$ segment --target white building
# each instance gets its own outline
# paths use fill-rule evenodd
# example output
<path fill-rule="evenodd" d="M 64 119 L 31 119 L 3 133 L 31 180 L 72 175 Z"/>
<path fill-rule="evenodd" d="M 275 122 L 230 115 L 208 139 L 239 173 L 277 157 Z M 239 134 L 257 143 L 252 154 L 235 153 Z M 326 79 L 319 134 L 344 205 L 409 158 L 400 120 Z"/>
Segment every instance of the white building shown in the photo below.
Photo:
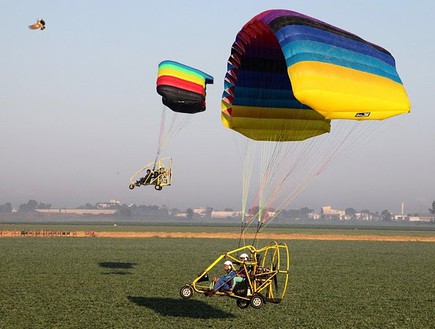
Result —
<path fill-rule="evenodd" d="M 109 209 L 116 208 L 116 207 L 121 205 L 121 202 L 116 200 L 110 200 L 107 202 L 100 202 L 96 203 L 96 207 L 99 209 Z"/>
<path fill-rule="evenodd" d="M 410 215 L 409 217 L 409 221 L 412 222 L 419 222 L 430 223 L 434 223 L 435 221 L 434 215 L 430 214 L 426 215 Z"/>
<path fill-rule="evenodd" d="M 322 219 L 334 219 L 345 220 L 345 211 L 343 210 L 337 210 L 332 208 L 332 206 L 325 206 L 321 208 Z"/>

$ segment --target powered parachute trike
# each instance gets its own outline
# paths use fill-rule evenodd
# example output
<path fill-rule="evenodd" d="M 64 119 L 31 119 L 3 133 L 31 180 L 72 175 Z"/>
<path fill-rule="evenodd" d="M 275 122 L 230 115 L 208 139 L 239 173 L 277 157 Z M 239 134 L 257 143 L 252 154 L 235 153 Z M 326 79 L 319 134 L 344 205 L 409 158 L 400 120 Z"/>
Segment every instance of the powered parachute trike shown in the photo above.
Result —
<path fill-rule="evenodd" d="M 170 139 L 174 137 L 181 129 L 184 125 L 187 114 L 194 114 L 205 111 L 206 107 L 206 84 L 213 84 L 213 77 L 199 70 L 174 61 L 166 60 L 160 63 L 158 67 L 158 74 L 156 85 L 157 93 L 162 96 L 163 108 L 161 118 L 158 145 L 156 157 L 154 162 L 148 163 L 131 176 L 129 187 L 132 190 L 136 187 L 152 185 L 157 190 L 161 190 L 163 187 L 172 185 L 172 157 L 161 157 L 161 154 Z M 168 108 L 173 111 L 167 111 Z"/>
<path fill-rule="evenodd" d="M 222 296 L 227 296 L 236 300 L 237 306 L 242 309 L 246 308 L 250 305 L 257 309 L 262 307 L 265 302 L 275 303 L 276 304 L 282 301 L 286 293 L 288 281 L 290 260 L 287 244 L 274 241 L 259 249 L 251 245 L 248 245 L 232 250 L 220 255 L 213 263 L 201 272 L 191 283 L 187 284 L 180 289 L 180 295 L 183 299 L 187 299 L 191 298 L 194 292 L 209 296 L 213 295 Z M 235 276 L 229 280 L 230 289 L 226 291 L 218 288 L 211 278 L 217 273 L 223 260 L 231 261 L 233 267 L 237 267 Z M 245 253 L 248 257 L 242 260 L 238 257 Z"/>
<path fill-rule="evenodd" d="M 162 188 L 166 186 L 170 186 L 172 181 L 172 159 L 168 157 L 166 158 L 161 158 L 154 162 L 149 163 L 144 166 L 138 171 L 130 177 L 130 183 L 129 187 L 131 190 L 137 187 L 151 185 L 157 190 L 162 190 Z"/>
<path fill-rule="evenodd" d="M 285 208 L 334 160 L 371 138 L 379 125 L 372 124 L 410 111 L 410 103 L 401 80 L 396 70 L 394 58 L 388 51 L 353 34 L 311 17 L 288 10 L 268 10 L 257 15 L 244 25 L 237 35 L 228 59 L 221 104 L 221 119 L 224 126 L 239 133 L 238 137 L 247 143 L 244 157 L 241 221 L 241 230 L 238 248 L 222 254 L 190 283 L 180 289 L 181 298 L 189 298 L 196 292 L 209 296 L 224 295 L 236 299 L 239 308 L 253 307 L 258 309 L 266 302 L 279 303 L 284 299 L 288 283 L 290 259 L 287 243 L 272 242 L 263 247 L 258 247 L 258 234 L 276 218 L 284 214 Z M 239 265 L 235 275 L 225 268 L 229 279 L 223 291 L 209 279 L 216 266 L 224 261 Z M 254 243 L 245 243 L 247 229 L 255 227 Z M 249 254 L 249 260 L 240 263 L 236 255 L 243 252 Z M 258 188 L 250 190 L 250 183 L 256 184 Z M 252 170 L 258 165 L 260 170 Z"/>

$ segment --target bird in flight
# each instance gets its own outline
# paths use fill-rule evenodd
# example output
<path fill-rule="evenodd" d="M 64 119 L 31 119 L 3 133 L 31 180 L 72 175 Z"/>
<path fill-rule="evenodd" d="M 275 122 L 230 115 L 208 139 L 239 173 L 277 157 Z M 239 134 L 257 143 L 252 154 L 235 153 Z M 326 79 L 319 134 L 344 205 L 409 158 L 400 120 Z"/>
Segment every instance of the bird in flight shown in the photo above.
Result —
<path fill-rule="evenodd" d="M 45 21 L 42 19 L 40 19 L 36 21 L 37 22 L 33 24 L 28 26 L 30 28 L 28 29 L 37 30 L 37 29 L 44 30 L 45 28 Z"/>

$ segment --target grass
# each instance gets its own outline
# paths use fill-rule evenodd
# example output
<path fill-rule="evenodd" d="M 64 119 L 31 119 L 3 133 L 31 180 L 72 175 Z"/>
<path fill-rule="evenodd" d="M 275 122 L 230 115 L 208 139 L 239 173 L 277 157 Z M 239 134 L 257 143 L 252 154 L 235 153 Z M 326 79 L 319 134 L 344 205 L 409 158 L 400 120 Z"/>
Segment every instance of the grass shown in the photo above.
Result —
<path fill-rule="evenodd" d="M 286 299 L 279 305 L 266 304 L 260 311 L 250 308 L 243 310 L 237 308 L 234 300 L 223 297 L 206 298 L 198 295 L 187 301 L 181 299 L 177 293 L 182 285 L 193 280 L 196 275 L 222 252 L 237 246 L 234 240 L 188 239 L 31 238 L 2 238 L 0 242 L 0 328 L 250 328 L 435 328 L 435 283 L 433 276 L 435 265 L 435 249 L 432 243 L 324 241 L 288 241 L 292 259 L 289 290 Z"/>

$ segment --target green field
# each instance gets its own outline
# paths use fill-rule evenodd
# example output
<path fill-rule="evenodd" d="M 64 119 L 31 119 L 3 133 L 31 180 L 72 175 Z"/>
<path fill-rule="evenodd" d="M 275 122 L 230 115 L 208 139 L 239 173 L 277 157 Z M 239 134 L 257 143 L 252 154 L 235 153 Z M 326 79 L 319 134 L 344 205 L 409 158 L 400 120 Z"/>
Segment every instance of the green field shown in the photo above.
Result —
<path fill-rule="evenodd" d="M 223 297 L 207 298 L 199 294 L 186 301 L 178 296 L 179 287 L 192 280 L 199 272 L 223 251 L 237 247 L 237 241 L 213 239 L 166 239 L 162 238 L 142 239 L 78 238 L 1 238 L 0 243 L 0 328 L 238 328 L 435 328 L 435 244 L 411 242 L 289 241 L 291 260 L 290 282 L 286 299 L 279 305 L 267 304 L 258 311 L 250 307 L 244 310 L 238 309 L 234 300 Z"/>

